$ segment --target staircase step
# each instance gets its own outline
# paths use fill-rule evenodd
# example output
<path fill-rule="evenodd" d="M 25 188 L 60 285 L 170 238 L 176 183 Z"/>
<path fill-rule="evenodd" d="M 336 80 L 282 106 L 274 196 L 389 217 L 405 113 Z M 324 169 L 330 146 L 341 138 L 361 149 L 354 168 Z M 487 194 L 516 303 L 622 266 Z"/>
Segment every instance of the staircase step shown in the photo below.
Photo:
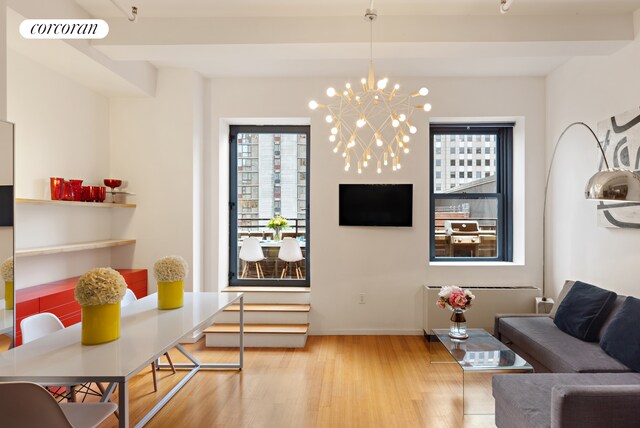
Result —
<path fill-rule="evenodd" d="M 244 304 L 244 312 L 310 312 L 310 304 Z M 237 312 L 240 308 L 240 304 L 234 304 L 226 308 L 225 311 Z"/>
<path fill-rule="evenodd" d="M 244 346 L 249 348 L 253 347 L 266 348 L 304 348 L 308 335 L 308 330 L 309 324 L 245 324 Z M 215 324 L 204 330 L 207 347 L 235 347 L 239 346 L 239 324 Z"/>
<path fill-rule="evenodd" d="M 309 288 L 299 287 L 227 287 L 222 292 L 240 292 L 244 293 L 244 301 L 245 305 L 250 304 L 310 304 L 310 293 Z"/>
<path fill-rule="evenodd" d="M 309 324 L 244 324 L 244 330 L 245 334 L 306 334 L 308 331 Z M 215 324 L 203 330 L 205 334 L 212 333 L 239 333 L 239 324 Z"/>

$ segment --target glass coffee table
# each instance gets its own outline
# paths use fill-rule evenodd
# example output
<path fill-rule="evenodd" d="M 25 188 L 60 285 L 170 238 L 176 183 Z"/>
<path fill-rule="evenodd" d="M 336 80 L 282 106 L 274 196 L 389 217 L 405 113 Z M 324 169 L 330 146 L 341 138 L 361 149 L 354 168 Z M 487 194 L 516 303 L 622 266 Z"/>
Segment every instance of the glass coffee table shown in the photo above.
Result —
<path fill-rule="evenodd" d="M 465 415 L 473 415 L 494 414 L 495 405 L 492 394 L 491 379 L 493 374 L 508 373 L 524 373 L 533 372 L 533 367 L 526 361 L 484 329 L 468 329 L 469 339 L 459 340 L 448 337 L 449 329 L 433 329 L 431 334 L 438 339 L 430 344 L 430 351 L 431 363 L 456 363 L 461 367 L 463 374 L 463 406 Z"/>

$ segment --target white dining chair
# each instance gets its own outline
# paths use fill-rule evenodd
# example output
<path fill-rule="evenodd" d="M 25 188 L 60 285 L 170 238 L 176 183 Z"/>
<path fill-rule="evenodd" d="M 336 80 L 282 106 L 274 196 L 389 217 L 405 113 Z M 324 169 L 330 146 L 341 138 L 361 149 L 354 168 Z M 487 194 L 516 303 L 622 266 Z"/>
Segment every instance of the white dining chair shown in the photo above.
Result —
<path fill-rule="evenodd" d="M 54 398 L 42 387 L 34 383 L 24 382 L 10 382 L 8 383 L 0 383 L 0 425 L 8 427 L 37 427 L 60 428 L 95 428 L 117 410 L 117 406 L 112 403 L 64 403 L 58 404 Z"/>
<path fill-rule="evenodd" d="M 138 300 L 134 293 L 131 289 L 127 288 L 124 296 L 121 302 L 121 308 L 126 306 Z M 156 371 L 158 370 L 158 366 L 157 361 L 151 362 L 151 368 L 153 379 L 154 392 L 157 392 L 157 378 Z M 167 351 L 164 355 L 167 359 L 173 373 L 173 374 L 177 373 L 168 352 Z"/>
<path fill-rule="evenodd" d="M 278 256 L 279 259 L 285 262 L 280 278 L 284 278 L 288 267 L 291 278 L 291 265 L 293 264 L 295 268 L 296 278 L 301 279 L 303 278 L 302 272 L 299 266 L 299 262 L 304 259 L 299 243 L 296 239 L 288 237 L 282 240 Z"/>
<path fill-rule="evenodd" d="M 39 313 L 23 319 L 20 324 L 22 335 L 22 342 L 25 344 L 60 330 L 64 329 L 64 326 L 57 316 L 51 313 Z"/>
<path fill-rule="evenodd" d="M 23 319 L 20 324 L 22 335 L 22 342 L 25 344 L 56 332 L 65 328 L 57 316 L 51 313 L 46 312 L 33 315 Z M 69 401 L 76 402 L 76 385 L 64 385 L 49 383 L 41 383 L 42 386 L 48 387 L 51 393 L 60 398 L 65 398 Z M 85 384 L 80 386 L 85 394 L 90 393 L 94 395 L 101 395 L 90 388 L 90 384 Z M 97 385 L 101 393 L 105 393 L 102 385 L 98 383 Z M 67 388 L 65 394 L 59 393 L 62 387 Z"/>
<path fill-rule="evenodd" d="M 243 261 L 244 265 L 240 277 L 245 278 L 248 272 L 250 263 L 255 263 L 256 269 L 257 278 L 264 278 L 264 274 L 261 267 L 260 262 L 264 260 L 265 258 L 263 251 L 260 245 L 260 240 L 255 237 L 248 237 L 243 240 L 239 255 L 239 259 Z"/>

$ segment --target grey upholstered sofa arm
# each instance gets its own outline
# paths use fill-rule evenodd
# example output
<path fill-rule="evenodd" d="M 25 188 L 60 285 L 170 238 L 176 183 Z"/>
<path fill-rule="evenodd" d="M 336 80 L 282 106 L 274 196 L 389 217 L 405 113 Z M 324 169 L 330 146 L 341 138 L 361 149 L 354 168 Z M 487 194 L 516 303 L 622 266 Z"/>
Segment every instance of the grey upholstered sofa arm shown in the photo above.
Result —
<path fill-rule="evenodd" d="M 501 318 L 525 317 L 549 317 L 548 314 L 524 313 L 505 313 L 501 314 L 499 313 L 495 315 L 494 324 L 494 331 L 493 335 L 499 340 L 500 340 L 499 326 L 499 322 Z"/>
<path fill-rule="evenodd" d="M 597 427 L 618 428 L 626 428 L 636 423 L 640 418 L 640 385 L 563 385 L 553 387 L 551 397 L 551 428 Z"/>

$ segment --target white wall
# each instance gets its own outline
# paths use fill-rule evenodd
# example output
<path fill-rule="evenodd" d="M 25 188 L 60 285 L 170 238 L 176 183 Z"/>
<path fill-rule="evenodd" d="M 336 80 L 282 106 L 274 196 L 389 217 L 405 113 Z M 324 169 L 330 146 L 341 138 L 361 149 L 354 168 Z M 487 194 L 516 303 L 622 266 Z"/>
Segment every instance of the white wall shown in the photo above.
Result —
<path fill-rule="evenodd" d="M 552 189 L 549 193 L 547 213 L 547 267 L 546 278 L 548 295 L 556 297 L 565 279 L 578 279 L 626 294 L 638 295 L 640 290 L 636 270 L 640 230 L 603 228 L 596 225 L 596 204 L 583 199 L 584 186 L 591 175 L 595 174 L 600 156 L 593 140 L 586 129 L 577 128 L 568 132 L 559 147 L 553 170 Z M 637 108 L 640 103 L 640 80 L 637 75 L 640 68 L 640 40 L 637 35 L 634 42 L 611 56 L 592 58 L 574 58 L 547 77 L 547 110 L 548 118 L 547 141 L 547 165 L 557 138 L 565 127 L 575 121 L 584 121 L 596 130 L 597 122 L 623 112 Z M 640 23 L 640 12 L 636 12 L 636 23 Z"/>
<path fill-rule="evenodd" d="M 202 251 L 198 239 L 203 233 L 198 215 L 202 208 L 197 196 L 201 193 L 202 172 L 200 167 L 203 129 L 203 79 L 193 71 L 174 69 L 164 69 L 159 72 L 155 98 L 116 98 L 111 100 L 110 111 L 110 143 L 111 157 L 114 161 L 110 174 L 130 182 L 129 191 L 136 193 L 137 208 L 134 215 L 127 219 L 114 218 L 113 228 L 122 234 L 138 239 L 134 254 L 127 254 L 126 262 L 136 267 L 152 270 L 154 262 L 160 257 L 174 254 L 182 255 L 193 270 L 185 283 L 187 289 L 201 289 L 201 269 Z M 149 292 L 156 291 L 156 284 L 151 275 L 149 285 Z M 114 265 L 123 262 L 120 255 L 113 254 Z M 193 278 L 198 282 L 193 285 Z"/>
<path fill-rule="evenodd" d="M 214 170 L 207 178 L 206 221 L 221 228 L 207 227 L 207 240 L 217 240 L 218 253 L 207 254 L 208 263 L 218 259 L 218 265 L 211 264 L 206 271 L 207 278 L 218 278 L 220 287 L 226 286 L 228 235 L 224 225 L 227 221 L 228 152 L 227 123 L 301 122 L 311 118 L 311 262 L 312 309 L 310 322 L 313 334 L 381 333 L 422 334 L 422 284 L 480 284 L 539 285 L 540 275 L 542 178 L 545 113 L 545 80 L 536 78 L 493 79 L 399 78 L 405 88 L 418 88 L 426 84 L 431 88 L 432 116 L 444 117 L 522 117 L 526 124 L 526 146 L 525 195 L 516 195 L 523 200 L 526 242 L 522 263 L 505 266 L 437 266 L 428 264 L 428 116 L 413 120 L 419 128 L 411 154 L 403 159 L 403 169 L 396 174 L 388 173 L 378 176 L 372 169 L 360 176 L 344 173 L 342 161 L 333 154 L 328 140 L 329 130 L 323 114 L 311 112 L 307 107 L 309 99 L 322 99 L 327 86 L 342 86 L 346 80 L 331 78 L 303 79 L 214 79 L 210 86 L 213 146 L 209 148 L 206 167 Z M 414 183 L 414 228 L 356 228 L 338 227 L 338 183 Z M 357 304 L 359 293 L 366 293 L 366 305 Z"/>
<path fill-rule="evenodd" d="M 7 36 L 6 31 L 0 31 L 0 120 L 5 120 L 7 116 L 7 59 L 6 55 L 7 51 Z M 7 11 L 6 6 L 6 0 L 0 0 L 0 23 L 2 23 L 2 28 L 6 28 Z"/>
<path fill-rule="evenodd" d="M 48 181 L 51 176 L 84 179 L 84 184 L 98 184 L 108 176 L 110 159 L 108 147 L 108 99 L 45 67 L 9 49 L 7 57 L 8 69 L 8 120 L 15 123 L 16 196 L 23 198 L 49 199 Z M 16 211 L 16 248 L 20 249 L 111 238 L 110 210 L 69 207 L 18 205 Z M 109 249 L 63 255 L 20 258 L 16 264 L 16 287 L 21 288 L 80 274 L 93 267 L 111 265 Z"/>

